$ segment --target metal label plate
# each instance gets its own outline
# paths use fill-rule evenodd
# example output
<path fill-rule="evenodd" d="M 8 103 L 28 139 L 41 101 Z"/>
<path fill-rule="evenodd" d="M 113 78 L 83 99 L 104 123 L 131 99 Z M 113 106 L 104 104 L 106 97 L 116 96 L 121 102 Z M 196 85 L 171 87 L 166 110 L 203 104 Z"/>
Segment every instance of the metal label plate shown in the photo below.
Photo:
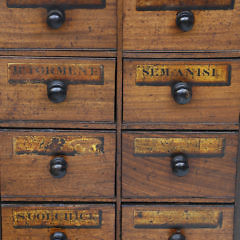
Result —
<path fill-rule="evenodd" d="M 205 86 L 226 86 L 230 85 L 231 81 L 231 66 L 227 64 L 196 64 L 198 65 L 192 64 L 177 65 L 171 64 L 146 64 L 142 65 L 136 65 L 136 85 L 154 86 L 171 85 L 173 81 L 181 81 L 190 82 L 194 85 Z"/>
<path fill-rule="evenodd" d="M 136 6 L 137 10 L 142 11 L 146 11 L 169 10 L 191 10 L 195 9 L 199 10 L 203 9 L 204 10 L 214 10 L 223 9 L 221 10 L 233 9 L 234 5 L 234 0 L 136 0 Z"/>

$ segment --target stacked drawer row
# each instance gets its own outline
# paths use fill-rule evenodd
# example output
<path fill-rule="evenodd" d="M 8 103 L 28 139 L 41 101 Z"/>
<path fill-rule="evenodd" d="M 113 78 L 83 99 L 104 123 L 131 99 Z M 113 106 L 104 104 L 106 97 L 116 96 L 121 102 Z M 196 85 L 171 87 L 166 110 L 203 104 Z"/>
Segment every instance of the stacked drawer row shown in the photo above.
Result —
<path fill-rule="evenodd" d="M 116 225 L 121 226 L 122 240 L 139 239 L 169 239 L 173 240 L 196 239 L 233 239 L 234 211 L 240 99 L 239 93 L 240 85 L 238 78 L 240 63 L 238 59 L 231 59 L 235 51 L 239 50 L 239 1 L 199 1 L 197 6 L 190 1 L 144 1 L 138 0 L 124 1 L 123 42 L 123 102 L 122 123 L 116 122 L 116 109 L 120 108 L 116 93 L 116 51 L 117 37 L 116 0 L 97 1 L 40 1 L 0 0 L 0 48 L 11 50 L 17 48 L 22 56 L 0 57 L 0 113 L 1 202 L 2 240 L 23 239 L 115 239 Z M 176 25 L 176 15 L 186 10 L 194 12 L 195 24 L 191 31 L 183 33 Z M 227 59 L 207 59 L 204 54 L 219 51 L 225 55 Z M 120 200 L 122 205 L 121 222 L 116 221 L 116 202 Z M 116 124 L 122 127 L 122 144 L 116 144 Z M 48 17 L 53 13 L 62 19 L 56 24 Z M 169 59 L 182 51 L 189 54 L 183 58 Z M 117 167 L 121 163 L 121 183 L 116 177 Z M 116 189 L 121 184 L 121 196 L 116 196 Z M 191 52 L 201 53 L 204 59 L 199 59 Z M 116 159 L 117 150 L 122 153 L 122 159 Z M 76 57 L 63 57 L 65 51 Z M 168 59 L 159 59 L 163 52 Z"/>

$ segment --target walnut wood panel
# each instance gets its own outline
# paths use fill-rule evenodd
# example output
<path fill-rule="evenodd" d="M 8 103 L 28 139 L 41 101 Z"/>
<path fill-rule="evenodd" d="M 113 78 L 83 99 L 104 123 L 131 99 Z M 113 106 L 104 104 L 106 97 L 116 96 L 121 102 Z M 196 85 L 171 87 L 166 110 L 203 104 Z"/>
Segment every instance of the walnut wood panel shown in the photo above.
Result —
<path fill-rule="evenodd" d="M 16 49 L 23 48 L 60 49 L 116 49 L 116 0 L 106 0 L 106 7 L 101 9 L 74 9 L 65 11 L 66 19 L 64 24 L 58 30 L 54 30 L 49 27 L 46 22 L 47 16 L 47 10 L 43 8 L 7 8 L 7 0 L 0 0 L 0 48 L 12 48 Z"/>
<path fill-rule="evenodd" d="M 2 200 L 13 200 L 18 199 L 27 200 L 31 199 L 38 200 L 40 199 L 45 201 L 50 199 L 61 200 L 94 199 L 114 198 L 115 180 L 115 145 L 116 137 L 114 133 L 77 131 L 79 132 L 59 131 L 0 131 L 1 149 L 1 196 Z M 61 178 L 56 178 L 50 174 L 50 162 L 56 156 L 63 156 L 67 164 L 67 168 L 66 175 Z"/>
<path fill-rule="evenodd" d="M 176 25 L 176 17 L 177 11 L 136 11 L 136 0 L 129 1 L 125 0 L 124 3 L 124 37 L 123 39 L 124 43 L 123 47 L 125 51 L 173 51 L 195 51 L 197 52 L 201 50 L 208 51 L 215 50 L 239 50 L 240 46 L 239 42 L 240 22 L 239 12 L 240 8 L 240 1 L 236 0 L 234 6 L 234 10 L 194 10 L 195 22 L 193 29 L 188 32 L 182 32 Z"/>
<path fill-rule="evenodd" d="M 224 240 L 232 240 L 233 236 L 233 220 L 234 208 L 230 206 L 168 206 L 154 205 L 156 206 L 123 206 L 123 214 L 122 223 L 123 235 L 122 239 L 125 240 L 136 239 L 143 240 L 141 239 L 152 240 L 158 239 L 162 240 L 169 239 L 176 231 L 176 229 L 180 229 L 181 233 L 188 239 L 194 239 L 203 240 L 207 238 L 211 240 L 219 239 Z M 140 226 L 136 224 L 143 224 Z"/>
<path fill-rule="evenodd" d="M 238 125 L 239 121 L 240 103 L 239 91 L 240 83 L 238 80 L 240 65 L 239 61 L 231 60 L 201 60 L 164 61 L 162 60 L 125 60 L 124 65 L 124 72 L 123 119 L 124 123 L 169 124 L 178 124 L 176 128 L 181 128 L 186 124 L 197 125 L 201 124 L 208 128 L 213 128 L 213 124 L 224 124 L 227 128 L 227 125 Z M 178 75 L 178 73 L 171 75 L 169 72 L 168 81 L 169 79 L 168 86 L 152 86 L 154 85 L 143 86 L 137 85 L 136 81 L 137 77 L 136 73 L 138 65 L 146 65 L 160 65 L 162 64 L 179 66 L 183 65 L 194 64 L 196 68 L 200 65 L 205 64 L 213 64 L 228 65 L 232 68 L 228 72 L 230 75 L 230 81 L 228 85 L 214 86 L 215 82 L 214 81 L 210 84 L 203 84 L 203 86 L 197 86 L 192 83 L 191 77 L 187 74 L 183 76 Z M 171 84 L 176 81 L 190 82 L 193 85 L 192 90 L 192 99 L 190 103 L 182 105 L 175 102 L 171 91 Z M 162 78 L 161 75 L 156 77 L 161 81 Z M 142 126 L 144 129 L 144 124 Z"/>
<path fill-rule="evenodd" d="M 109 204 L 105 205 L 62 205 L 36 205 L 2 205 L 2 240 L 12 240 L 16 238 L 20 240 L 27 239 L 36 240 L 45 239 L 49 239 L 52 234 L 56 232 L 61 232 L 65 234 L 68 239 L 76 239 L 80 240 L 85 239 L 99 239 L 114 240 L 115 216 L 115 210 L 114 206 Z M 40 219 L 45 217 L 45 220 Z M 37 229 L 36 225 L 40 226 Z M 56 225 L 59 227 L 54 227 Z"/>
<path fill-rule="evenodd" d="M 184 199 L 190 201 L 197 198 L 201 201 L 219 198 L 232 200 L 234 198 L 235 186 L 235 174 L 238 143 L 237 134 L 233 133 L 224 134 L 222 133 L 178 133 L 174 133 L 128 132 L 123 134 L 123 157 L 122 170 L 123 174 L 122 181 L 122 191 L 124 199 L 142 199 L 163 201 L 167 201 L 171 198 L 180 200 Z M 180 152 L 188 156 L 189 171 L 187 175 L 179 177 L 174 174 L 171 167 L 171 163 L 172 155 Z"/>
<path fill-rule="evenodd" d="M 91 123 L 114 123 L 115 83 L 115 60 L 63 59 L 19 59 L 0 59 L 0 66 L 1 75 L 0 80 L 0 89 L 1 93 L 0 100 L 1 104 L 0 117 L 0 121 L 4 126 L 12 124 L 15 122 L 17 126 L 26 126 L 26 122 L 30 124 L 33 123 L 42 123 L 44 127 L 55 126 L 53 127 L 61 126 L 65 123 L 69 125 L 73 121 L 75 127 L 79 124 L 88 122 Z M 67 81 L 68 85 L 67 90 L 67 96 L 64 102 L 58 103 L 53 103 L 48 99 L 47 90 L 47 84 L 49 80 L 56 80 L 54 79 Z M 55 72 L 51 77 L 48 72 L 52 66 Z M 74 66 L 71 70 L 76 72 L 70 74 L 70 66 Z M 81 74 L 77 77 L 74 77 L 73 74 Z M 89 69 L 93 66 L 93 72 Z M 27 66 L 24 70 L 23 66 Z M 43 73 L 39 70 L 43 69 Z M 82 79 L 81 75 L 85 75 Z M 78 71 L 78 68 L 83 70 Z"/>

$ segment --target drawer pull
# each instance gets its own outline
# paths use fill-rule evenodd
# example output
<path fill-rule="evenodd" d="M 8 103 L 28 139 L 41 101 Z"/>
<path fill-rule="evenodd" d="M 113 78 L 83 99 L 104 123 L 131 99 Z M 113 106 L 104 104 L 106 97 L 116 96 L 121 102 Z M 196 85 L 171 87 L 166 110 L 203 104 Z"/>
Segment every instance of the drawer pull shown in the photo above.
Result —
<path fill-rule="evenodd" d="M 62 102 L 66 99 L 67 91 L 67 86 L 64 81 L 55 80 L 53 81 L 48 82 L 47 87 L 47 91 L 49 100 L 53 102 L 54 103 L 58 103 Z"/>
<path fill-rule="evenodd" d="M 185 236 L 179 232 L 177 232 L 173 234 L 169 239 L 170 240 L 185 240 Z"/>
<path fill-rule="evenodd" d="M 189 171 L 188 157 L 184 154 L 182 153 L 178 153 L 180 154 L 175 154 L 172 156 L 171 163 L 172 170 L 175 175 L 179 177 L 181 177 L 187 175 Z"/>
<path fill-rule="evenodd" d="M 67 240 L 67 238 L 65 234 L 61 232 L 56 232 L 52 234 L 50 240 Z"/>
<path fill-rule="evenodd" d="M 174 99 L 176 103 L 181 104 L 186 104 L 190 102 L 192 98 L 192 88 L 190 84 L 185 82 L 176 82 L 172 87 L 172 94 Z"/>
<path fill-rule="evenodd" d="M 55 9 L 56 10 L 49 10 L 47 14 L 47 22 L 48 26 L 52 28 L 53 29 L 57 29 L 61 27 L 65 21 L 65 15 L 64 11 L 59 10 Z"/>
<path fill-rule="evenodd" d="M 179 28 L 183 31 L 186 32 L 190 31 L 193 27 L 194 23 L 194 16 L 192 12 L 190 11 L 182 11 L 178 13 L 176 19 L 176 23 Z"/>
<path fill-rule="evenodd" d="M 63 157 L 55 157 L 54 159 L 50 161 L 50 172 L 52 176 L 57 178 L 61 178 L 65 176 L 67 171 L 67 163 Z"/>

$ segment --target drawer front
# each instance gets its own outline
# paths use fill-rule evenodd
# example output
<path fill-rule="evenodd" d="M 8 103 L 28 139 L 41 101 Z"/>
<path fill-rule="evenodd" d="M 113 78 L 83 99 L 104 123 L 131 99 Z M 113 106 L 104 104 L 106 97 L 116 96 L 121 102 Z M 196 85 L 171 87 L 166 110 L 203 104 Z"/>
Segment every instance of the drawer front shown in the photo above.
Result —
<path fill-rule="evenodd" d="M 233 240 L 233 222 L 234 208 L 231 206 L 163 206 L 157 205 L 153 206 L 123 206 L 123 227 L 123 240 L 138 239 L 152 240 L 183 239 L 174 234 L 182 234 L 187 239 L 194 239 L 201 240 L 208 239 L 213 240 L 217 239 L 226 240 Z"/>
<path fill-rule="evenodd" d="M 59 1 L 53 0 L 27 0 L 23 1 L 15 0 L 0 0 L 0 48 L 16 48 L 65 49 L 116 49 L 116 0 L 93 0 L 89 1 L 83 0 L 63 0 Z M 52 20 L 55 16 L 56 21 Z"/>
<path fill-rule="evenodd" d="M 240 18 L 239 14 L 240 4 L 239 0 L 234 1 L 230 0 L 218 1 L 213 0 L 209 1 L 199 0 L 201 1 L 179 0 L 164 1 L 152 0 L 131 0 L 133 1 L 124 0 L 124 51 L 195 51 L 204 50 L 208 51 L 219 50 L 239 50 L 240 46 L 239 42 Z M 188 18 L 187 30 L 181 22 L 184 17 Z M 177 18 L 179 23 L 179 28 L 177 24 Z M 186 11 L 188 11 L 186 16 Z"/>
<path fill-rule="evenodd" d="M 2 205 L 2 240 L 11 240 L 15 239 L 22 240 L 29 239 L 33 240 L 48 239 L 76 239 L 80 240 L 87 239 L 99 239 L 114 240 L 115 216 L 115 210 L 113 205 L 65 205 L 61 204 L 61 206 L 55 205 Z"/>
<path fill-rule="evenodd" d="M 45 131 L 3 131 L 0 132 L 1 146 L 1 194 L 2 200 L 33 200 L 42 200 L 46 201 L 51 199 L 60 200 L 72 200 L 89 198 L 93 199 L 110 198 L 114 198 L 115 174 L 115 133 L 93 132 L 85 132 L 53 131 L 49 132 Z"/>
<path fill-rule="evenodd" d="M 187 124 L 205 124 L 206 126 L 210 124 L 230 124 L 237 125 L 239 121 L 240 103 L 240 97 L 238 93 L 240 88 L 239 75 L 240 61 L 229 61 L 205 60 L 201 61 L 197 60 L 167 61 L 159 61 L 145 60 L 141 61 L 131 60 L 126 60 L 124 64 L 124 87 L 123 106 L 124 110 L 123 117 L 125 123 L 165 123 L 182 125 Z"/>
<path fill-rule="evenodd" d="M 123 197 L 126 199 L 144 199 L 149 200 L 158 199 L 161 201 L 174 201 L 177 199 L 183 201 L 194 201 L 198 198 L 198 201 L 215 201 L 210 199 L 234 201 L 236 161 L 237 157 L 238 139 L 237 133 L 230 133 L 226 134 L 222 133 L 191 133 L 187 132 L 183 133 L 135 132 L 128 132 L 123 134 L 123 176 L 122 181 Z"/>
<path fill-rule="evenodd" d="M 1 75 L 0 80 L 0 89 L 1 93 L 0 100 L 1 105 L 0 116 L 0 123 L 9 124 L 14 122 L 21 126 L 27 123 L 32 124 L 41 123 L 48 127 L 51 123 L 55 127 L 64 123 L 77 125 L 82 122 L 105 123 L 114 123 L 115 80 L 115 60 L 65 59 L 0 59 L 0 66 Z"/>

